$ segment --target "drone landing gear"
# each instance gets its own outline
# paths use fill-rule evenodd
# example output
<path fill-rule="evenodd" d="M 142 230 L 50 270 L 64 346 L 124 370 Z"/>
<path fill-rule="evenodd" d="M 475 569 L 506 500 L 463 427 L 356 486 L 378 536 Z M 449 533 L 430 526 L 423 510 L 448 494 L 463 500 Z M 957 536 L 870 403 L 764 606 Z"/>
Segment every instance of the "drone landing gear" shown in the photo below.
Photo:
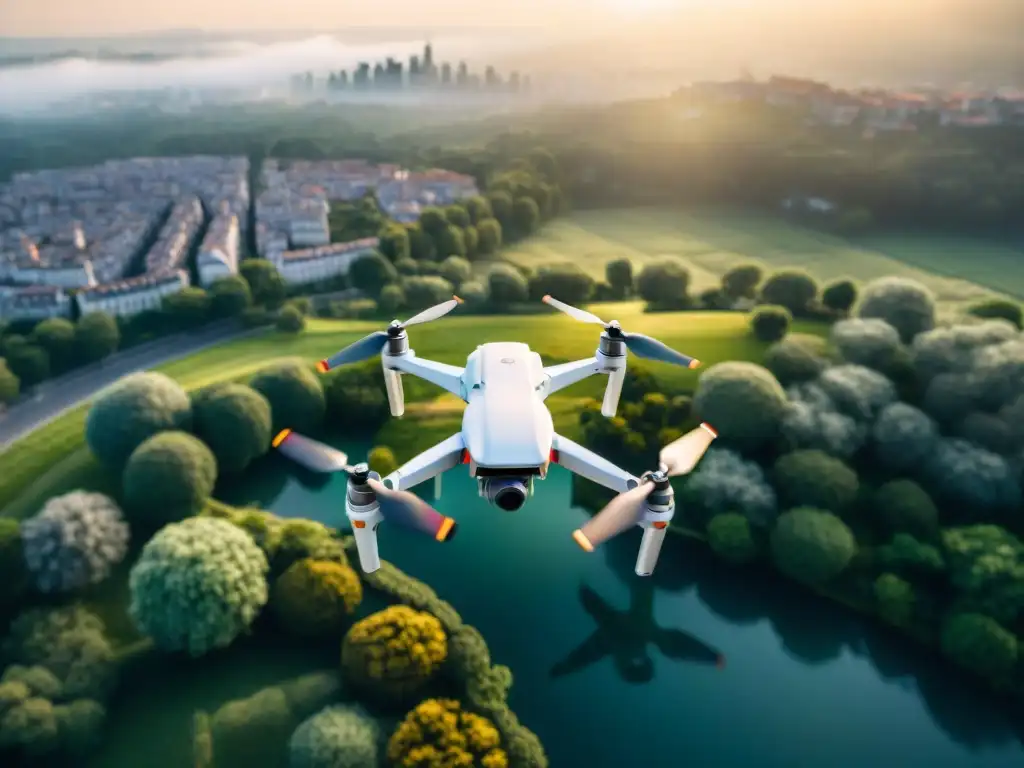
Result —
<path fill-rule="evenodd" d="M 347 486 L 345 507 L 346 515 L 351 523 L 361 567 L 365 573 L 371 573 L 380 569 L 380 562 L 377 535 L 377 530 L 383 518 L 375 492 L 368 483 L 369 479 L 380 480 L 379 475 L 375 472 L 370 472 L 366 464 L 358 464 L 350 476 Z"/>
<path fill-rule="evenodd" d="M 651 576 L 655 569 L 666 534 L 668 525 L 674 515 L 674 494 L 666 474 L 659 472 L 645 474 L 643 479 L 653 483 L 655 488 L 648 497 L 639 522 L 644 531 L 635 567 L 635 573 L 641 577 Z"/>

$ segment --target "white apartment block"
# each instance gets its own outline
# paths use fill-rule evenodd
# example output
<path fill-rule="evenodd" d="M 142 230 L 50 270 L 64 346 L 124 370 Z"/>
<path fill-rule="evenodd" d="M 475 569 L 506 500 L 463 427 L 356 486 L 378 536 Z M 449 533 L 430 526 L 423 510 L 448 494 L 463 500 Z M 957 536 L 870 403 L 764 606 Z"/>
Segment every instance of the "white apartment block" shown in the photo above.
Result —
<path fill-rule="evenodd" d="M 12 320 L 39 321 L 55 317 L 69 317 L 71 308 L 70 298 L 60 287 L 52 286 L 36 285 L 13 290 L 0 297 L 0 316 Z"/>
<path fill-rule="evenodd" d="M 75 297 L 80 312 L 83 316 L 93 312 L 102 311 L 114 316 L 125 317 L 160 308 L 163 297 L 176 293 L 189 286 L 189 276 L 183 269 L 154 275 L 144 275 L 111 284 L 106 284 L 84 289 L 78 292 Z"/>
<path fill-rule="evenodd" d="M 362 256 L 373 252 L 379 245 L 378 238 L 368 238 L 345 243 L 339 243 L 313 248 L 286 252 L 278 256 L 273 262 L 286 282 L 290 284 L 305 284 L 329 279 L 347 273 L 352 262 Z"/>
<path fill-rule="evenodd" d="M 324 246 L 330 243 L 329 214 L 329 203 L 325 200 L 313 199 L 302 200 L 292 207 L 290 215 L 289 228 L 289 238 L 291 247 L 297 249 Z"/>
<path fill-rule="evenodd" d="M 240 233 L 237 216 L 233 214 L 220 214 L 213 219 L 202 242 L 197 259 L 197 268 L 200 284 L 206 287 L 217 279 L 235 274 L 238 270 L 240 239 Z"/>

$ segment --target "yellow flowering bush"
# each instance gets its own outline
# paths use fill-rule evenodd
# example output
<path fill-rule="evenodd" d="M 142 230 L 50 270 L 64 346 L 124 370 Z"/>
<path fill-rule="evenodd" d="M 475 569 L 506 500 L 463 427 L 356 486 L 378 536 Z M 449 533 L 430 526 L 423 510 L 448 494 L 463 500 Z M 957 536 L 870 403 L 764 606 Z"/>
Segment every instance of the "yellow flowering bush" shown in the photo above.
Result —
<path fill-rule="evenodd" d="M 397 768 L 508 768 L 508 758 L 501 746 L 501 737 L 495 725 L 482 716 L 463 710 L 458 701 L 447 699 L 429 699 L 422 702 L 409 713 L 390 738 L 387 749 L 387 759 Z"/>
<path fill-rule="evenodd" d="M 447 638 L 442 626 L 436 617 L 403 605 L 395 605 L 371 615 L 353 625 L 345 636 L 342 647 L 342 669 L 348 681 L 372 694 L 380 693 L 389 698 L 401 698 L 419 689 L 437 673 L 448 656 Z"/>
<path fill-rule="evenodd" d="M 313 637 L 329 635 L 340 631 L 346 618 L 352 614 L 361 602 L 363 595 L 362 586 L 358 576 L 350 566 L 338 562 L 305 558 L 294 563 L 275 581 L 271 596 L 271 608 L 282 627 L 301 636 Z"/>

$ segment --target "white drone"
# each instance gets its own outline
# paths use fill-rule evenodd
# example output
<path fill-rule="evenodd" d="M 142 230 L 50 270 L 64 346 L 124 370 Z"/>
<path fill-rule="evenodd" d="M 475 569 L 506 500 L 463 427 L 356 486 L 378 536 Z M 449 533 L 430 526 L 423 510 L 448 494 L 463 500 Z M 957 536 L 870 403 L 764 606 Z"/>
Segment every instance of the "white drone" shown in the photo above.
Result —
<path fill-rule="evenodd" d="M 552 417 L 544 402 L 549 395 L 597 373 L 609 376 L 601 411 L 607 418 L 615 415 L 624 379 L 627 349 L 639 357 L 695 368 L 700 363 L 649 337 L 624 332 L 616 321 L 606 323 L 592 314 L 545 296 L 543 301 L 575 319 L 604 326 L 594 357 L 544 368 L 540 356 L 521 342 L 484 343 L 469 355 L 465 369 L 420 358 L 409 347 L 406 327 L 439 319 L 462 302 L 457 297 L 426 310 L 403 323 L 394 320 L 386 330 L 373 333 L 318 364 L 321 372 L 381 355 L 391 415 L 399 418 L 405 411 L 401 375 L 412 374 L 437 385 L 467 402 L 460 431 L 410 460 L 382 480 L 363 463 L 350 466 L 346 454 L 286 429 L 274 438 L 273 446 L 301 465 L 314 472 L 345 472 L 349 477 L 344 511 L 351 522 L 362 569 L 369 574 L 380 568 L 376 530 L 382 521 L 401 525 L 447 542 L 455 534 L 456 520 L 441 514 L 408 490 L 461 464 L 468 464 L 470 476 L 477 478 L 480 495 L 504 511 L 518 511 L 533 492 L 534 478 L 544 479 L 552 462 L 620 494 L 572 536 L 586 552 L 637 524 L 644 530 L 635 570 L 640 577 L 652 575 L 675 504 L 668 478 L 691 472 L 717 434 L 705 423 L 662 449 L 659 470 L 634 476 L 553 430 Z"/>

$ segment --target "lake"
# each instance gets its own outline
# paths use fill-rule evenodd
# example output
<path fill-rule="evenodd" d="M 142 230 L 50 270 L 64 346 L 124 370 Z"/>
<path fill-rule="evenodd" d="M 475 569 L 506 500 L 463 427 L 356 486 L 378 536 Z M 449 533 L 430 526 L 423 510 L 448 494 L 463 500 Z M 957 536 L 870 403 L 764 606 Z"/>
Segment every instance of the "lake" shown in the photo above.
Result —
<path fill-rule="evenodd" d="M 381 557 L 429 584 L 486 637 L 495 663 L 507 664 L 516 676 L 509 702 L 522 721 L 542 738 L 554 768 L 676 768 L 680 765 L 841 768 L 928 766 L 1024 766 L 1024 746 L 1008 705 L 987 694 L 975 681 L 890 631 L 772 576 L 733 570 L 717 561 L 701 543 L 669 537 L 654 577 L 642 580 L 632 573 L 641 531 L 628 532 L 591 555 L 577 548 L 570 535 L 588 516 L 571 504 L 571 475 L 556 466 L 521 511 L 506 513 L 478 498 L 475 483 L 460 466 L 446 475 L 437 508 L 459 520 L 458 535 L 445 545 L 384 524 L 379 532 Z M 266 457 L 244 487 L 222 488 L 218 497 L 230 503 L 256 502 L 282 516 L 303 516 L 344 528 L 344 475 L 313 479 L 278 456 Z M 353 458 L 365 454 L 365 445 L 345 444 Z M 607 631 L 594 639 L 595 615 Z"/>

